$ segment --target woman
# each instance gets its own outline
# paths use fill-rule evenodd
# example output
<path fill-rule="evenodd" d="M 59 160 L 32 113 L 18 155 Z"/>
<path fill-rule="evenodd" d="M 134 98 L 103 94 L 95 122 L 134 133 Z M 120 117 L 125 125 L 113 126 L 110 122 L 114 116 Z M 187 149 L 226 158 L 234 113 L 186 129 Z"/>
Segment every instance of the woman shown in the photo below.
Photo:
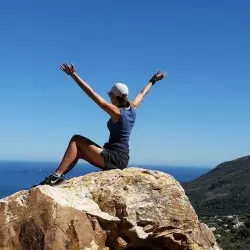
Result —
<path fill-rule="evenodd" d="M 63 63 L 60 68 L 64 72 L 73 78 L 74 80 L 85 93 L 102 109 L 109 114 L 110 118 L 107 124 L 110 134 L 109 141 L 102 147 L 85 137 L 78 135 L 74 135 L 71 139 L 63 158 L 59 166 L 54 173 L 52 173 L 43 181 L 38 185 L 57 185 L 63 181 L 64 181 L 64 175 L 70 171 L 75 166 L 79 159 L 83 159 L 95 166 L 103 170 L 116 169 L 123 169 L 127 167 L 129 159 L 129 142 L 130 134 L 136 119 L 136 110 L 145 96 L 156 82 L 163 79 L 167 73 L 165 72 L 161 73 L 160 71 L 153 76 L 145 87 L 136 97 L 132 102 L 128 102 L 128 87 L 122 83 L 116 83 L 108 93 L 111 101 L 111 103 L 107 102 L 99 95 L 83 80 L 79 77 L 75 70 L 74 66 Z"/>

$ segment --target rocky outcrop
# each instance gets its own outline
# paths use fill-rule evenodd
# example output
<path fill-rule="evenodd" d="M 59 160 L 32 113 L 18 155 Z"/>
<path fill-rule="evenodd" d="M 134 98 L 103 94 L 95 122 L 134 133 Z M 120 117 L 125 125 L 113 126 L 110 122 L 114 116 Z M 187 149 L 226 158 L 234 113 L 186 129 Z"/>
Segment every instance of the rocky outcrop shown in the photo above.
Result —
<path fill-rule="evenodd" d="M 60 186 L 55 187 L 45 186 L 40 186 L 27 191 L 21 191 L 0 201 L 0 249 L 7 250 L 15 249 L 26 250 L 43 249 L 50 250 L 75 250 L 79 249 L 90 250 L 112 249 L 119 250 L 125 249 L 180 250 L 214 250 L 219 249 L 212 232 L 205 224 L 200 223 L 196 214 L 181 186 L 172 176 L 161 172 L 134 168 L 130 168 L 123 170 L 115 170 L 98 172 L 72 179 Z"/>

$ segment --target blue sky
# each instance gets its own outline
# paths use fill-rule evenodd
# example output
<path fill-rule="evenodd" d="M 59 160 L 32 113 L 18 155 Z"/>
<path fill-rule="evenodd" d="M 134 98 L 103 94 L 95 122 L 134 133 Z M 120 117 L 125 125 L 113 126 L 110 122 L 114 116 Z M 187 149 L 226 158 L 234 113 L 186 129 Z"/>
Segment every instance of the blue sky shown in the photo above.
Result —
<path fill-rule="evenodd" d="M 136 124 L 131 137 L 131 164 L 152 164 L 206 166 L 213 166 L 222 161 L 250 154 L 250 62 L 250 30 L 249 1 L 167 1 L 163 0 L 147 1 L 47 1 L 16 1 L 1 2 L 0 18 L 1 28 L 0 51 L 1 56 L 0 65 L 0 112 L 1 116 L 0 129 L 0 160 L 20 160 L 59 161 L 72 135 L 81 134 L 102 145 L 108 138 L 108 131 L 106 127 L 108 116 L 93 103 L 68 76 L 64 75 L 59 69 L 60 62 L 74 62 L 78 73 L 100 94 L 107 97 L 106 93 L 115 82 L 122 81 L 129 85 L 131 99 L 141 90 L 155 71 L 159 69 L 168 71 L 168 77 L 154 87 L 138 110 Z"/>

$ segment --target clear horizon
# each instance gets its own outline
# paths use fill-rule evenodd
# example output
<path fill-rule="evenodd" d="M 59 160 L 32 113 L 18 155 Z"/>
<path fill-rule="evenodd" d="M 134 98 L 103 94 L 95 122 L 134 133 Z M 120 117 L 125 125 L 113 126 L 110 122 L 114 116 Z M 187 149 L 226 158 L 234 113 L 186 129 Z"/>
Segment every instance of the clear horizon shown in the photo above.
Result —
<path fill-rule="evenodd" d="M 0 111 L 1 115 L 0 130 L 0 159 L 39 161 L 60 161 L 71 137 L 75 134 L 81 134 L 102 145 L 109 139 L 106 124 L 108 116 L 87 97 L 71 79 L 60 71 L 59 66 L 62 62 L 74 63 L 78 73 L 98 93 L 108 100 L 107 92 L 115 82 L 126 82 L 129 87 L 131 100 L 135 97 L 157 70 L 168 70 L 168 75 L 165 80 L 156 84 L 137 111 L 137 120 L 131 136 L 131 164 L 160 165 L 216 166 L 222 162 L 231 160 L 250 154 L 250 78 L 249 74 L 250 42 L 250 17 L 249 12 L 250 2 L 246 1 L 237 2 L 233 1 L 222 2 L 213 0 L 208 2 L 195 0 L 191 2 L 184 1 L 174 2 L 159 0 L 140 3 L 130 0 L 123 2 L 110 0 L 86 2 L 78 0 L 70 3 L 70 11 L 67 1 L 48 1 L 37 2 L 29 1 L 4 1 L 1 5 L 0 20 L 2 24 L 0 46 L 1 53 L 0 98 Z"/>
<path fill-rule="evenodd" d="M 129 167 L 144 167 L 142 166 L 151 167 L 149 166 L 156 167 L 169 167 L 192 168 L 205 168 L 210 169 L 215 168 L 218 164 L 214 166 L 206 165 L 186 165 L 168 164 L 150 164 L 144 163 L 146 164 L 140 163 L 129 163 Z M 11 163 L 33 163 L 44 164 L 49 163 L 47 164 L 55 163 L 59 164 L 60 162 L 61 161 L 53 160 L 49 160 L 51 161 L 45 160 L 35 160 L 25 159 L 21 160 L 15 159 L 17 160 L 10 159 L 12 160 L 4 159 L 0 159 L 0 163 L 6 162 Z M 92 165 L 88 163 L 82 160 L 81 160 L 77 163 L 79 164 L 88 165 Z"/>

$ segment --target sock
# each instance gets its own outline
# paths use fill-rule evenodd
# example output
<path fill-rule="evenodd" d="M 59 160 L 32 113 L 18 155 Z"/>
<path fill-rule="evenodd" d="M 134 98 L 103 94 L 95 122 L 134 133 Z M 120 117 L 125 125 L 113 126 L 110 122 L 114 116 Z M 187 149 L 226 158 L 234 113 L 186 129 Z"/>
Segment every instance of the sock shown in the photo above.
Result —
<path fill-rule="evenodd" d="M 54 176 L 58 178 L 61 177 L 61 174 L 59 174 L 55 172 L 54 171 L 53 176 Z"/>

